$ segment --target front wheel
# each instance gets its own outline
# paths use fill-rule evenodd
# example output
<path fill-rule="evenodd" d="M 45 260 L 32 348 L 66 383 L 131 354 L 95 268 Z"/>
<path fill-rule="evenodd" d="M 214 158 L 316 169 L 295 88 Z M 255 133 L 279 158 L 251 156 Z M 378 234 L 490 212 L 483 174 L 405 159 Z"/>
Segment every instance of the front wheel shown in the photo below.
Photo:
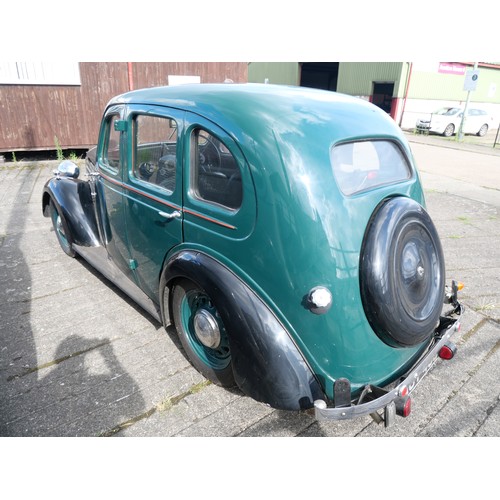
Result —
<path fill-rule="evenodd" d="M 231 387 L 235 385 L 231 361 L 231 356 L 228 338 L 224 325 L 219 313 L 207 292 L 190 280 L 184 279 L 175 284 L 172 291 L 172 311 L 175 328 L 184 349 L 194 367 L 203 375 L 214 383 L 224 387 Z"/>
<path fill-rule="evenodd" d="M 71 236 L 68 231 L 66 222 L 55 205 L 51 199 L 49 209 L 52 222 L 58 241 L 61 247 L 66 254 L 71 257 L 75 257 L 76 253 L 73 248 L 73 244 Z"/>

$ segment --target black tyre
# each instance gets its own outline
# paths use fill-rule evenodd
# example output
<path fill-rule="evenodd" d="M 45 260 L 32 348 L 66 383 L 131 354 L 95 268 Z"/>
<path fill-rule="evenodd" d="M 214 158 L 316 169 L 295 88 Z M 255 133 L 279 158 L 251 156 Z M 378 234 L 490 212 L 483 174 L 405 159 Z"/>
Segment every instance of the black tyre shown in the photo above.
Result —
<path fill-rule="evenodd" d="M 172 312 L 175 328 L 185 351 L 194 367 L 207 378 L 216 384 L 225 387 L 231 387 L 235 385 L 232 368 L 228 337 L 221 318 L 209 295 L 200 287 L 191 281 L 184 279 L 175 284 L 171 293 L 172 299 Z"/>
<path fill-rule="evenodd" d="M 51 220 L 59 243 L 64 252 L 69 256 L 73 258 L 77 254 L 73 248 L 73 241 L 70 233 L 68 229 L 67 224 L 63 216 L 59 211 L 51 199 L 49 208 Z"/>
<path fill-rule="evenodd" d="M 479 130 L 477 134 L 477 135 L 481 137 L 485 136 L 488 131 L 488 126 L 487 124 L 483 124 Z"/>
<path fill-rule="evenodd" d="M 455 130 L 455 126 L 451 123 L 449 124 L 448 124 L 443 133 L 444 136 L 446 137 L 450 137 L 454 134 Z"/>
<path fill-rule="evenodd" d="M 410 199 L 400 197 L 388 200 L 375 211 L 364 237 L 360 267 L 360 283 L 362 300 L 366 316 L 373 330 L 386 343 L 394 347 L 409 347 L 420 343 L 431 337 L 438 324 L 444 297 L 445 278 L 444 259 L 441 245 L 435 226 L 427 213 L 420 204 Z"/>

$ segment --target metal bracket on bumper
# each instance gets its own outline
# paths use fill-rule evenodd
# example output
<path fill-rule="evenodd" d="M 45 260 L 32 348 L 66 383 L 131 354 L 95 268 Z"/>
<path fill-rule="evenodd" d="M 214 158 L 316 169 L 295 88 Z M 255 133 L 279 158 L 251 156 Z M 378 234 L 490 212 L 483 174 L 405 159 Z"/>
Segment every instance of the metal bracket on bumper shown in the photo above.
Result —
<path fill-rule="evenodd" d="M 314 409 L 316 420 L 345 420 L 369 414 L 379 423 L 384 421 L 386 427 L 392 423 L 397 412 L 398 407 L 432 368 L 437 361 L 439 352 L 448 342 L 453 333 L 459 330 L 460 324 L 459 318 L 451 318 L 450 315 L 462 315 L 463 307 L 456 301 L 456 292 L 453 300 L 449 302 L 453 304 L 454 309 L 441 318 L 440 324 L 436 331 L 432 342 L 427 351 L 406 375 L 402 379 L 396 387 L 390 390 L 371 385 L 365 386 L 358 401 L 351 406 L 333 407 L 327 407 L 327 403 L 323 400 L 314 400 Z M 383 409 L 383 417 L 377 412 Z"/>

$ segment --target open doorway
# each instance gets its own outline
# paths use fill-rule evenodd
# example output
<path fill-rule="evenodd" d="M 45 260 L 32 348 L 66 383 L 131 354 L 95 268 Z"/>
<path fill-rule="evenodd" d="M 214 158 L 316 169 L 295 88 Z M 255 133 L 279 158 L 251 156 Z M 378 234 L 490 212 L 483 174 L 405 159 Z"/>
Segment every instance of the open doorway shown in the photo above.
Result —
<path fill-rule="evenodd" d="M 390 115 L 393 107 L 394 82 L 388 82 L 380 83 L 374 82 L 373 85 L 372 103 L 376 105 L 385 111 Z"/>
<path fill-rule="evenodd" d="M 333 91 L 337 91 L 337 85 L 339 69 L 339 62 L 310 62 L 308 63 L 301 63 L 300 86 L 309 87 Z"/>

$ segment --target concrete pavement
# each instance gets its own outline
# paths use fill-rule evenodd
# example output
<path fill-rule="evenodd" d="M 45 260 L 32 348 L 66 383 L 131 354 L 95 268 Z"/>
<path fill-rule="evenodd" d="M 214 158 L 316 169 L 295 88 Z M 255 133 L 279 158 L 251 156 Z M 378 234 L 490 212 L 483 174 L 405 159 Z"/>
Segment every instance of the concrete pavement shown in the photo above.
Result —
<path fill-rule="evenodd" d="M 69 258 L 60 250 L 49 219 L 42 218 L 40 203 L 42 187 L 55 166 L 46 162 L 0 164 L 0 351 L 0 436 L 500 436 L 500 159 L 496 153 L 443 147 L 423 138 L 413 139 L 409 136 L 426 191 L 428 209 L 438 228 L 446 257 L 447 277 L 463 280 L 466 285 L 461 297 L 467 308 L 461 331 L 456 336 L 460 351 L 451 362 L 439 362 L 414 392 L 412 415 L 388 429 L 374 423 L 370 417 L 339 423 L 316 422 L 308 413 L 277 411 L 243 396 L 238 390 L 226 391 L 207 382 L 184 357 L 174 332 L 167 331 L 82 260 Z"/>

